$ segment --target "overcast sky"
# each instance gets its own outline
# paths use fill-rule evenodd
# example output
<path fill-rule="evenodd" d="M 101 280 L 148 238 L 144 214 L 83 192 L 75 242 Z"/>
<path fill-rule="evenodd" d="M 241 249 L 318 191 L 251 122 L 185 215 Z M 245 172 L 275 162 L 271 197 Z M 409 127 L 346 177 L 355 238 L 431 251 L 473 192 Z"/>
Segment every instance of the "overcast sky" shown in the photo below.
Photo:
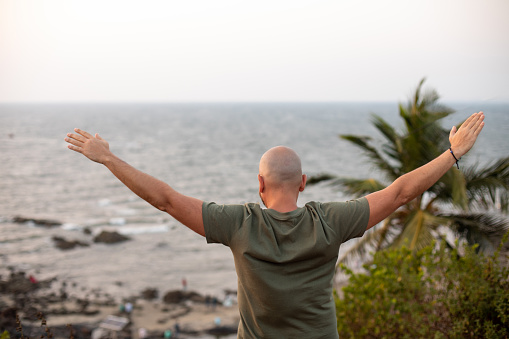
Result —
<path fill-rule="evenodd" d="M 398 1 L 364 0 L 312 0 L 229 1 L 223 0 L 186 1 L 68 0 L 0 0 L 0 102 L 109 102 L 258 101 L 405 101 L 422 77 L 427 77 L 427 85 L 438 90 L 444 100 L 509 101 L 509 0 L 404 0 Z"/>

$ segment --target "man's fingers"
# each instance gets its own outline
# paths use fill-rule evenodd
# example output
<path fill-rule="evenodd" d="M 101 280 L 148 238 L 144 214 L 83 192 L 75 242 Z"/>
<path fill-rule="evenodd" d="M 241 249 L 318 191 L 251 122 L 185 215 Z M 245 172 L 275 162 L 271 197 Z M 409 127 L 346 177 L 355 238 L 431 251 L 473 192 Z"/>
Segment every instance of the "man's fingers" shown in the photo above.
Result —
<path fill-rule="evenodd" d="M 484 121 L 483 123 L 484 117 L 483 111 L 476 114 L 476 115 L 469 127 L 472 129 L 474 134 L 477 135 L 480 131 L 481 126 L 484 126 Z"/>
<path fill-rule="evenodd" d="M 79 153 L 82 153 L 82 149 L 83 148 L 79 147 L 72 145 L 68 145 L 68 148 Z"/>
<path fill-rule="evenodd" d="M 474 113 L 464 121 L 460 128 L 467 129 L 471 128 L 471 125 L 476 117 L 477 113 Z"/>
<path fill-rule="evenodd" d="M 83 144 L 83 142 L 74 138 L 70 137 L 66 138 L 65 137 L 65 141 L 73 145 L 81 148 Z"/>
<path fill-rule="evenodd" d="M 457 130 L 456 126 L 453 126 L 450 132 L 449 138 L 451 138 L 456 134 Z"/>
<path fill-rule="evenodd" d="M 479 124 L 474 132 L 474 135 L 477 136 L 478 136 L 481 131 L 483 128 L 485 124 L 484 121 L 480 121 L 482 122 Z"/>
<path fill-rule="evenodd" d="M 478 124 L 484 119 L 484 115 L 483 112 L 478 112 L 480 113 L 476 113 L 472 114 L 466 122 L 466 127 L 469 128 L 473 128 Z"/>
<path fill-rule="evenodd" d="M 83 143 L 88 139 L 80 135 L 76 134 L 68 133 L 67 136 L 66 141 L 68 141 L 67 139 L 72 139 L 80 142 Z"/>
<path fill-rule="evenodd" d="M 77 128 L 75 128 L 74 131 L 79 134 L 83 136 L 88 139 L 94 138 L 93 137 L 93 136 L 87 132 L 79 129 Z"/>

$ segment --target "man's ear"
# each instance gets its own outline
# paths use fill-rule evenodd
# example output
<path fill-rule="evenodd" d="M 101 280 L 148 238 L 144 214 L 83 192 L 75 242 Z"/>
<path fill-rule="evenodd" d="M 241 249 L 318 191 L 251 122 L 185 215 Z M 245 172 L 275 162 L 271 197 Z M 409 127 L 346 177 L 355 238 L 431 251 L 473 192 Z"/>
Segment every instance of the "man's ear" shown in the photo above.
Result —
<path fill-rule="evenodd" d="M 258 173 L 259 187 L 259 193 L 263 193 L 264 191 L 265 186 L 264 182 L 264 178 L 259 174 Z"/>
<path fill-rule="evenodd" d="M 300 186 L 299 189 L 300 192 L 304 191 L 306 185 L 307 179 L 307 177 L 304 173 L 302 176 L 302 181 Z"/>

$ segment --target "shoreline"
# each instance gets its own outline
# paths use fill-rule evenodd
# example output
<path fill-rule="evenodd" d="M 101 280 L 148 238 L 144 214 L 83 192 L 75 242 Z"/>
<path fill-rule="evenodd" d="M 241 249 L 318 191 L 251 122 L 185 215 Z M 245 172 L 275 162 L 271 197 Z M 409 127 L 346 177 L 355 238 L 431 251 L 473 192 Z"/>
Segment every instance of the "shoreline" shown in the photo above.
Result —
<path fill-rule="evenodd" d="M 121 338 L 235 338 L 240 317 L 236 301 L 236 291 L 228 291 L 224 300 L 204 296 L 194 291 L 180 290 L 169 291 L 162 297 L 157 297 L 157 291 L 149 291 L 126 299 L 121 305 L 110 296 L 99 294 L 97 289 L 85 298 L 67 295 L 64 281 L 58 293 L 54 289 L 59 280 L 55 278 L 44 281 L 37 281 L 31 276 L 26 276 L 25 272 L 12 272 L 7 280 L 2 276 L 0 280 L 0 331 L 8 330 L 12 338 L 21 335 L 19 328 L 21 327 L 25 336 L 32 337 L 41 337 L 44 332 L 51 331 L 54 338 L 104 338 L 114 336 Z M 112 332 L 111 319 L 120 320 L 121 324 Z"/>

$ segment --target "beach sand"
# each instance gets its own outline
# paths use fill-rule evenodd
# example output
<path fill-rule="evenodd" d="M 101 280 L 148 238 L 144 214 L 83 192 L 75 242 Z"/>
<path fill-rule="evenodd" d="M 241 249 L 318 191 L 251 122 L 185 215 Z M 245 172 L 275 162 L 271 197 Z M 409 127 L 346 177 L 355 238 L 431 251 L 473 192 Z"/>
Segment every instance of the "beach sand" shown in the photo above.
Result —
<path fill-rule="evenodd" d="M 178 322 L 181 331 L 180 338 L 207 338 L 207 332 L 219 327 L 224 330 L 232 331 L 237 328 L 239 321 L 239 314 L 237 304 L 230 307 L 219 305 L 213 308 L 204 304 L 188 302 L 181 304 L 166 304 L 161 301 L 157 301 L 137 300 L 134 305 L 133 310 L 130 315 L 124 312 L 119 312 L 119 307 L 113 306 L 106 306 L 92 307 L 100 311 L 98 314 L 90 316 L 81 314 L 63 315 L 52 315 L 47 317 L 48 326 L 65 326 L 68 324 L 88 324 L 98 327 L 108 316 L 113 315 L 121 317 L 129 318 L 131 322 L 130 329 L 132 338 L 139 338 L 139 330 L 142 328 L 146 330 L 149 337 L 163 337 L 164 331 L 169 330 L 175 333 L 175 326 Z M 220 326 L 215 323 L 218 317 L 221 321 Z M 236 335 L 226 337 L 231 338 L 236 338 Z"/>

